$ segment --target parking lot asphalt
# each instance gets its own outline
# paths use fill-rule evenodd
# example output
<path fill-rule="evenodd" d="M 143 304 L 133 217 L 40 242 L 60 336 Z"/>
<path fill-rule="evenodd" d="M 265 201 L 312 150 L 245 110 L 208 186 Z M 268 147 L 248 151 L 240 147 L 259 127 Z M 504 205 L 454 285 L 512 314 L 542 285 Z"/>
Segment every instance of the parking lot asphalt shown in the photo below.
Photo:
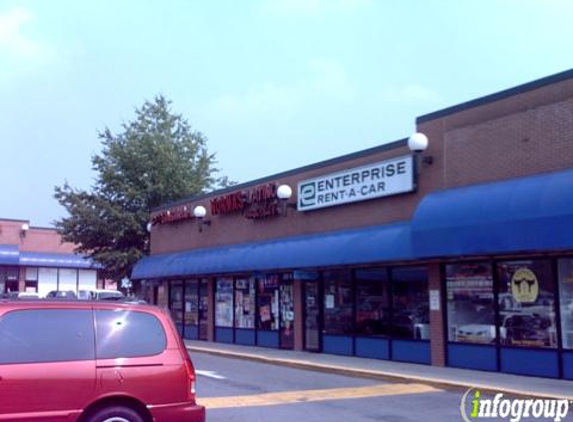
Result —
<path fill-rule="evenodd" d="M 573 381 L 561 380 L 455 368 L 431 366 L 383 360 L 286 350 L 199 341 L 185 340 L 187 348 L 191 353 L 197 352 L 231 358 L 248 360 L 289 367 L 372 379 L 413 383 L 420 383 L 440 388 L 455 389 L 463 391 L 473 388 L 486 392 L 498 392 L 519 397 L 549 398 L 573 400 Z"/>

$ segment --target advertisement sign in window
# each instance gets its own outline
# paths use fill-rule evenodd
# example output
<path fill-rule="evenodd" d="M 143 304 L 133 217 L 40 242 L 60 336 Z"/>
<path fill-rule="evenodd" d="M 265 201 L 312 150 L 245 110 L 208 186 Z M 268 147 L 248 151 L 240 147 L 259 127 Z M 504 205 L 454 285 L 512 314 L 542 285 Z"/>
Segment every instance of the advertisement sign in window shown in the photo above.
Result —
<path fill-rule="evenodd" d="M 460 342 L 486 344 L 496 344 L 495 312 L 492 268 L 489 262 L 475 262 L 473 263 L 454 264 L 446 266 L 448 328 L 448 340 L 454 342 Z"/>
<path fill-rule="evenodd" d="M 215 309 L 215 325 L 218 327 L 233 327 L 233 278 L 221 278 L 216 280 Z"/>
<path fill-rule="evenodd" d="M 499 290 L 499 309 L 500 339 L 502 344 L 513 346 L 557 348 L 557 339 L 555 319 L 555 302 L 551 260 L 539 260 L 530 260 L 503 262 L 498 264 Z"/>

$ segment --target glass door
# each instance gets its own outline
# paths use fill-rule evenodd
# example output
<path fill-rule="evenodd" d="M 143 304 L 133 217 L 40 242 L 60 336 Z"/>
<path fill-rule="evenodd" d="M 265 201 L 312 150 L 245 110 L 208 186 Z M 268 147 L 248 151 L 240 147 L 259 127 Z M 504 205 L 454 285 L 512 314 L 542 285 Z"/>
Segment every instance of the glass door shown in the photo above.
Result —
<path fill-rule="evenodd" d="M 170 285 L 170 289 L 169 308 L 170 309 L 172 318 L 178 330 L 180 335 L 183 336 L 183 313 L 184 309 L 183 300 L 183 282 L 178 280 L 179 281 L 172 281 Z"/>
<path fill-rule="evenodd" d="M 209 313 L 208 298 L 208 279 L 204 279 L 199 281 L 199 340 L 208 340 L 208 317 Z"/>
<path fill-rule="evenodd" d="M 304 340 L 305 350 L 319 352 L 321 349 L 321 300 L 320 283 L 317 281 L 308 281 L 303 284 L 304 288 L 304 331 Z"/>
<path fill-rule="evenodd" d="M 281 323 L 280 328 L 280 347 L 284 349 L 294 349 L 294 292 L 292 280 L 283 280 L 283 282 L 280 286 L 280 319 Z"/>
<path fill-rule="evenodd" d="M 184 338 L 193 340 L 198 338 L 198 310 L 199 306 L 198 291 L 198 280 L 190 280 L 185 283 L 185 288 L 184 295 L 185 299 L 184 322 Z"/>

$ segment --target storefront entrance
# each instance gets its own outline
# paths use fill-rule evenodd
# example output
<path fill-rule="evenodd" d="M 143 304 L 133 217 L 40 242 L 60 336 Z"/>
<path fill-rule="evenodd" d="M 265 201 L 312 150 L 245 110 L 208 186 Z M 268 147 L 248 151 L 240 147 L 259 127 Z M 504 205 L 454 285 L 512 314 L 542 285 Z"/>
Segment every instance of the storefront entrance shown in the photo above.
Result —
<path fill-rule="evenodd" d="M 208 279 L 199 280 L 199 340 L 208 341 L 208 317 L 209 313 L 208 286 Z"/>
<path fill-rule="evenodd" d="M 294 295 L 293 280 L 286 280 L 280 286 L 280 314 L 281 318 L 280 331 L 280 348 L 285 349 L 294 349 Z"/>
<path fill-rule="evenodd" d="M 303 301 L 304 310 L 304 347 L 306 351 L 321 352 L 321 330 L 320 326 L 321 316 L 321 302 L 320 281 L 308 281 L 303 284 L 304 302 Z"/>
<path fill-rule="evenodd" d="M 190 280 L 175 280 L 170 283 L 170 301 L 169 306 L 172 317 L 182 337 L 186 339 L 195 340 L 207 340 L 208 297 L 208 280 L 202 279 L 192 279 Z"/>

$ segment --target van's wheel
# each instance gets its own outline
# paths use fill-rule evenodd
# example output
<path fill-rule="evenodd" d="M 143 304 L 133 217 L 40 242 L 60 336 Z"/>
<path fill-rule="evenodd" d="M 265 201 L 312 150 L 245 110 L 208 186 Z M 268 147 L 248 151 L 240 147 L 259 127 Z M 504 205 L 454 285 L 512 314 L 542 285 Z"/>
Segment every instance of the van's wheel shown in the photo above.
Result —
<path fill-rule="evenodd" d="M 110 406 L 102 409 L 89 416 L 86 420 L 86 422 L 144 422 L 143 418 L 142 418 L 138 412 L 130 408 L 121 406 Z"/>

